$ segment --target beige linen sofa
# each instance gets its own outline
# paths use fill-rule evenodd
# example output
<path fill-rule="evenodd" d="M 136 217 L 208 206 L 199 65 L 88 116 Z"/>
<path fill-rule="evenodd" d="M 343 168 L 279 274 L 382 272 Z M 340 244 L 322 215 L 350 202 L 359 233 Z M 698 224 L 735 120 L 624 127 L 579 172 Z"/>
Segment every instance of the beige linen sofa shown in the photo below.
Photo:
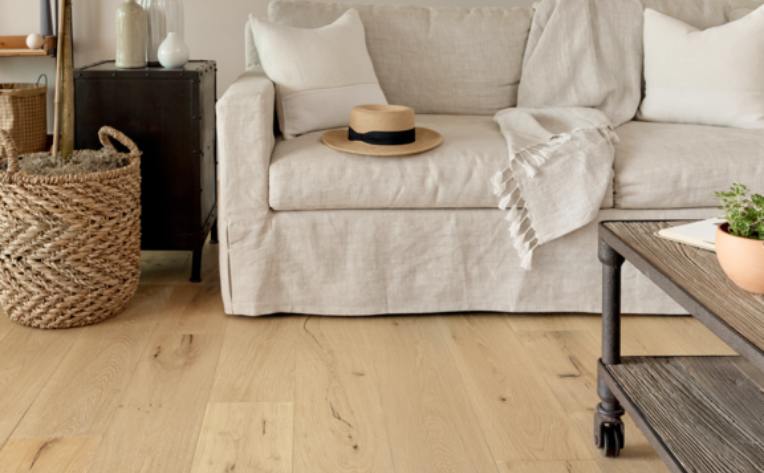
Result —
<path fill-rule="evenodd" d="M 247 72 L 228 89 L 218 103 L 220 270 L 225 311 L 230 314 L 259 315 L 282 312 L 339 315 L 468 311 L 535 312 L 598 312 L 600 308 L 600 268 L 596 253 L 596 222 L 537 250 L 532 271 L 521 270 L 489 179 L 507 164 L 507 147 L 491 115 L 500 109 L 515 105 L 524 47 L 533 13 L 532 8 L 439 8 L 360 6 L 369 51 L 388 101 L 415 106 L 419 124 L 439 130 L 446 137 L 442 147 L 410 158 L 373 158 L 339 153 L 322 146 L 317 132 L 286 141 L 274 135 L 274 85 L 257 70 L 257 54 L 247 32 Z M 599 219 L 695 219 L 718 215 L 714 193 L 736 180 L 760 188 L 764 180 L 764 135 L 763 131 L 632 121 L 620 127 L 612 190 L 603 202 Z M 648 5 L 704 28 L 725 23 L 741 3 L 722 0 L 645 0 Z M 634 313 L 678 313 L 680 309 L 639 273 L 627 266 L 624 272 L 623 310 Z M 268 8 L 272 21 L 312 28 L 332 22 L 347 8 L 343 5 L 276 0 Z"/>

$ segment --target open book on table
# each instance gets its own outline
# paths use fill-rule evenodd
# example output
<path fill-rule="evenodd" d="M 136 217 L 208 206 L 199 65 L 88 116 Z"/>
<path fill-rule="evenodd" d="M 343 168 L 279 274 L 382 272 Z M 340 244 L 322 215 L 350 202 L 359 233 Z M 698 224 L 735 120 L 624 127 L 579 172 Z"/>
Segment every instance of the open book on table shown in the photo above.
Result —
<path fill-rule="evenodd" d="M 726 221 L 720 218 L 711 218 L 705 220 L 693 222 L 676 226 L 666 228 L 657 232 L 657 236 L 665 239 L 670 240 L 711 251 L 715 251 L 715 242 L 717 229 L 718 225 Z"/>

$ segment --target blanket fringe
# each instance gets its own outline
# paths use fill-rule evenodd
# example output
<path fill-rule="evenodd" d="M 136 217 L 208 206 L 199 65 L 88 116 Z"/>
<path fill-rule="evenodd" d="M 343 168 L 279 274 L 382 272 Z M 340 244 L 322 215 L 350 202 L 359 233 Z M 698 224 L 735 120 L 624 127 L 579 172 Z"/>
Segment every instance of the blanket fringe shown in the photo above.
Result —
<path fill-rule="evenodd" d="M 514 247 L 520 259 L 521 267 L 526 270 L 530 270 L 532 266 L 533 253 L 540 244 L 533 226 L 533 222 L 524 202 L 520 186 L 514 176 L 512 165 L 516 164 L 531 178 L 535 177 L 539 171 L 551 158 L 559 147 L 574 139 L 580 139 L 587 145 L 597 145 L 603 140 L 607 141 L 609 145 L 614 146 L 619 142 L 619 138 L 611 126 L 592 128 L 578 129 L 568 133 L 556 135 L 548 142 L 535 145 L 522 150 L 511 156 L 510 165 L 502 171 L 495 174 L 491 181 L 494 193 L 499 199 L 498 208 L 508 211 L 505 218 L 509 225 L 509 232 Z"/>
<path fill-rule="evenodd" d="M 500 197 L 499 208 L 507 211 L 505 218 L 507 222 L 511 240 L 520 260 L 521 267 L 526 270 L 530 270 L 532 266 L 533 251 L 539 246 L 529 213 L 522 198 L 519 185 L 515 180 L 509 168 L 496 174 L 492 181 L 495 194 Z"/>

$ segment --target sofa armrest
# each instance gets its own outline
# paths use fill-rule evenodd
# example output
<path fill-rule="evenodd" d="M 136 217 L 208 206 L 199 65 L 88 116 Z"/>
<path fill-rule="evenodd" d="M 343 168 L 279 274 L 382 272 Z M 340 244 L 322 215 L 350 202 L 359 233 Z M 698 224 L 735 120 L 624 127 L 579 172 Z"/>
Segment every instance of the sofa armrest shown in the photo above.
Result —
<path fill-rule="evenodd" d="M 268 194 L 268 175 L 270 162 L 275 143 L 274 130 L 274 107 L 275 95 L 273 83 L 259 71 L 250 71 L 239 77 L 227 90 L 217 104 L 218 166 L 219 191 L 218 196 L 218 216 L 222 229 L 232 220 L 243 218 L 250 219 L 262 216 L 269 211 Z"/>

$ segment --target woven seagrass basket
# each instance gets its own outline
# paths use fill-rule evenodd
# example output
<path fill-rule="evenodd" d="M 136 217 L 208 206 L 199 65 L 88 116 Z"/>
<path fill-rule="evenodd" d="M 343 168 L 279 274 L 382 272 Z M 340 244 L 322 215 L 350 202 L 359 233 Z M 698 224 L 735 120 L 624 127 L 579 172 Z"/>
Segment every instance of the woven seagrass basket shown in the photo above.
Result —
<path fill-rule="evenodd" d="M 45 176 L 28 174 L 20 169 L 18 154 L 8 133 L 0 130 L 0 157 L 4 155 L 7 161 L 6 170 L 0 173 L 0 306 L 12 320 L 23 325 L 46 329 L 78 327 L 99 322 L 120 312 L 136 292 L 140 269 L 140 151 L 130 139 L 112 128 L 104 127 L 98 133 L 105 152 L 119 153 L 110 142 L 112 138 L 124 145 L 130 152 L 123 155 L 128 165 L 111 170 L 67 175 Z"/>
<path fill-rule="evenodd" d="M 0 84 L 0 129 L 8 132 L 16 145 L 16 149 L 20 154 L 43 151 L 47 143 L 47 87 L 34 84 L 8 83 L 10 84 Z"/>

